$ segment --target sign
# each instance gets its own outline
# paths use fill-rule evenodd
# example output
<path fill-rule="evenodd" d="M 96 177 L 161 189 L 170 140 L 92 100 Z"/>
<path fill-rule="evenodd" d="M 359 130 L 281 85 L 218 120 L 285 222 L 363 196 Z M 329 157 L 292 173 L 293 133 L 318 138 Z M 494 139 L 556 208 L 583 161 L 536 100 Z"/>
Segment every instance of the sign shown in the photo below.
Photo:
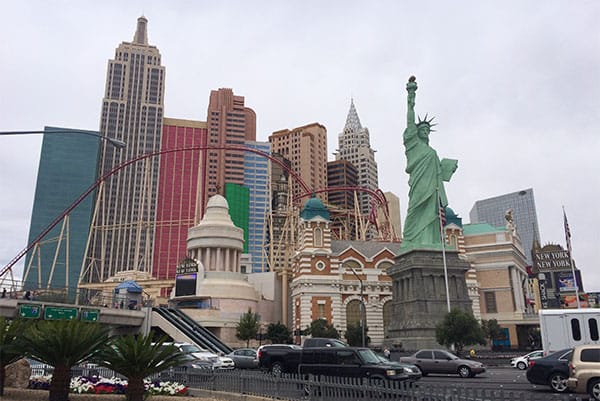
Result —
<path fill-rule="evenodd" d="M 176 266 L 176 274 L 181 274 L 196 273 L 199 271 L 197 262 L 195 260 L 188 258 L 189 259 L 184 259 L 181 263 Z"/>
<path fill-rule="evenodd" d="M 77 318 L 78 314 L 78 309 L 73 307 L 54 307 L 46 306 L 44 310 L 44 320 L 72 320 Z"/>
<path fill-rule="evenodd" d="M 556 272 L 556 279 L 557 287 L 560 292 L 574 292 L 578 289 L 572 272 Z"/>
<path fill-rule="evenodd" d="M 549 306 L 548 297 L 546 286 L 546 278 L 544 273 L 539 273 L 538 276 L 538 281 L 540 298 L 541 308 L 546 310 Z"/>
<path fill-rule="evenodd" d="M 19 304 L 19 316 L 23 318 L 37 319 L 40 318 L 41 314 L 41 309 L 42 311 L 41 305 L 35 304 Z"/>
<path fill-rule="evenodd" d="M 555 250 L 553 251 L 539 251 L 534 253 L 534 264 L 536 268 L 540 271 L 565 270 L 571 268 L 571 262 L 568 251 L 564 250 Z"/>
<path fill-rule="evenodd" d="M 81 311 L 80 320 L 83 321 L 94 322 L 98 321 L 100 311 L 96 309 L 82 309 Z"/>

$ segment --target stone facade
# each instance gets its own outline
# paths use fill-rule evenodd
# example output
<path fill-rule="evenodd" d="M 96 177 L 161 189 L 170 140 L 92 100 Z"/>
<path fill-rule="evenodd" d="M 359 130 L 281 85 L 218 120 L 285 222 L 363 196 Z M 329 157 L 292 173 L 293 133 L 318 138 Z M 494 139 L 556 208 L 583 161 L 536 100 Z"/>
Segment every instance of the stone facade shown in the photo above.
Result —
<path fill-rule="evenodd" d="M 427 250 L 414 250 L 402 254 L 397 257 L 394 265 L 387 269 L 387 273 L 393 279 L 393 320 L 389 329 L 390 340 L 393 344 L 400 345 L 407 350 L 435 347 L 439 346 L 435 339 L 435 326 L 440 323 L 448 312 L 445 272 L 447 272 L 449 302 L 452 308 L 457 307 L 472 313 L 471 302 L 468 296 L 465 274 L 469 269 L 468 263 L 460 258 L 457 251 L 446 251 L 445 256 L 446 269 L 444 269 L 444 256 L 441 251 Z"/>

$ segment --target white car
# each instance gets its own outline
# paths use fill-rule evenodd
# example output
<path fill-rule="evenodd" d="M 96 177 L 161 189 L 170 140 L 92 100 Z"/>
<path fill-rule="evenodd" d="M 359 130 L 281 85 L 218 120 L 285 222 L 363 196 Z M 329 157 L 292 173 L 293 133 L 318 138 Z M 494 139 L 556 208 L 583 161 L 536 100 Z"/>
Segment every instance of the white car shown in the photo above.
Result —
<path fill-rule="evenodd" d="M 534 360 L 545 356 L 544 351 L 540 350 L 536 350 L 529 353 L 525 355 L 511 359 L 510 363 L 511 367 L 517 368 L 521 370 L 527 369 L 529 365 L 529 360 Z"/>
<path fill-rule="evenodd" d="M 217 368 L 224 369 L 233 369 L 235 368 L 235 364 L 232 358 L 225 356 L 219 356 L 220 364 L 221 365 Z"/>

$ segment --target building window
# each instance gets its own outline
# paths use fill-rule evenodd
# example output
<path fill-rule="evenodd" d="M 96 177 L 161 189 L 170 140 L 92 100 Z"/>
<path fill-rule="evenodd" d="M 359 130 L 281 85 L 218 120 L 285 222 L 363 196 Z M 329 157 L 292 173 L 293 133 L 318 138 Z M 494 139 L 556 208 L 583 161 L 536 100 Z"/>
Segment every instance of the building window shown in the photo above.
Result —
<path fill-rule="evenodd" d="M 314 233 L 314 243 L 315 247 L 322 247 L 323 245 L 323 232 L 321 228 L 315 228 Z"/>
<path fill-rule="evenodd" d="M 346 309 L 346 325 L 358 326 L 361 321 L 361 302 L 358 300 L 352 300 L 347 304 Z"/>
<path fill-rule="evenodd" d="M 317 306 L 317 318 L 320 319 L 326 319 L 325 312 L 325 301 L 318 301 Z"/>
<path fill-rule="evenodd" d="M 484 293 L 486 309 L 486 313 L 497 313 L 496 294 L 493 292 L 486 292 Z"/>
<path fill-rule="evenodd" d="M 325 263 L 321 261 L 320 261 L 316 263 L 316 266 L 317 270 L 322 271 L 325 269 Z"/>

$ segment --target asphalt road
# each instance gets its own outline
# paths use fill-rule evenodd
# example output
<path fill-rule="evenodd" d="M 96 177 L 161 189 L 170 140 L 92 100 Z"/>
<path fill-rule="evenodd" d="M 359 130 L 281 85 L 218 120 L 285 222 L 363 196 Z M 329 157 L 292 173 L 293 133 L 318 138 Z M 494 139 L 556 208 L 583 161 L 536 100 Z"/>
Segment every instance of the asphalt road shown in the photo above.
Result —
<path fill-rule="evenodd" d="M 479 389 L 490 389 L 520 392 L 534 394 L 541 399 L 556 400 L 573 400 L 577 397 L 582 398 L 587 398 L 587 396 L 582 394 L 557 394 L 552 392 L 548 386 L 536 385 L 529 383 L 526 377 L 526 371 L 508 367 L 509 368 L 488 368 L 486 372 L 473 378 L 462 379 L 457 375 L 429 375 L 421 379 L 419 383 L 449 386 L 460 388 Z"/>

